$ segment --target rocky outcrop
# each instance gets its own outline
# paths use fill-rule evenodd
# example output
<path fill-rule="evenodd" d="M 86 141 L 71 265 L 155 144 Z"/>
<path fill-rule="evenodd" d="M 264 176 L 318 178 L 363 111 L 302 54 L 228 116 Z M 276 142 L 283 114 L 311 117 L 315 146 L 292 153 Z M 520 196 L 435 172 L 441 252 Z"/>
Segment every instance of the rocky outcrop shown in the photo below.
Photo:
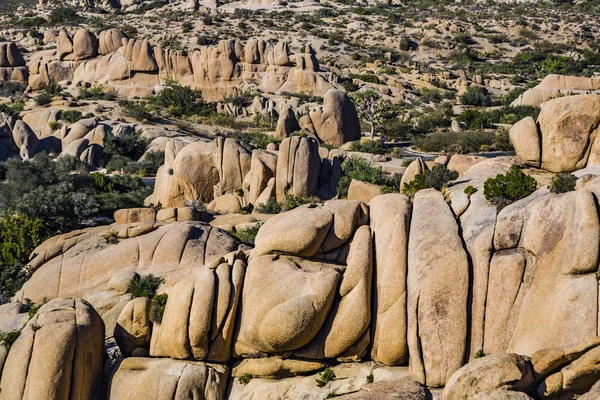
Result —
<path fill-rule="evenodd" d="M 526 91 L 517 98 L 511 105 L 515 106 L 524 105 L 539 107 L 545 102 L 557 97 L 566 96 L 577 94 L 596 93 L 600 92 L 600 80 L 596 77 L 589 78 L 580 76 L 570 76 L 553 74 L 549 74 L 536 86 Z"/>
<path fill-rule="evenodd" d="M 42 306 L 36 314 L 23 329 L 20 335 L 11 347 L 3 369 L 0 384 L 3 399 L 21 399 L 28 398 L 51 399 L 102 399 L 101 387 L 104 335 L 104 325 L 99 315 L 89 304 L 81 300 L 63 299 L 55 299 Z"/>
<path fill-rule="evenodd" d="M 310 112 L 309 117 L 319 139 L 323 142 L 329 145 L 338 147 L 347 142 L 359 140 L 361 135 L 359 119 L 354 105 L 346 93 L 336 89 L 331 89 L 325 95 L 323 101 L 323 106 L 316 109 Z"/>
<path fill-rule="evenodd" d="M 369 341 L 370 297 L 372 269 L 371 260 L 372 250 L 370 228 L 366 225 L 368 218 L 359 202 L 348 201 L 327 202 L 321 209 L 302 208 L 268 220 L 261 229 L 256 239 L 256 248 L 248 265 L 242 297 L 242 310 L 239 333 L 234 347 L 237 356 L 254 357 L 273 355 L 295 354 L 299 357 L 313 359 L 335 358 L 344 359 L 360 359 L 365 352 Z M 282 234 L 299 219 L 305 221 L 301 231 L 296 230 L 295 240 L 282 241 Z M 333 260 L 346 266 L 339 270 Z M 304 315 L 300 320 L 296 315 Z"/>
<path fill-rule="evenodd" d="M 29 72 L 24 59 L 19 49 L 15 43 L 9 42 L 0 43 L 0 81 L 14 81 L 24 83 L 28 82 Z"/>
<path fill-rule="evenodd" d="M 151 358 L 128 358 L 121 362 L 110 383 L 110 398 L 129 400 L 146 399 L 159 400 L 194 399 L 217 400 L 223 399 L 227 388 L 228 370 L 227 366 L 198 362 Z"/>
<path fill-rule="evenodd" d="M 321 166 L 321 160 L 319 155 L 318 144 L 315 138 L 294 136 L 293 137 L 284 139 L 281 144 L 277 161 L 276 184 L 276 196 L 278 201 L 283 201 L 287 195 L 310 197 L 317 193 L 317 187 Z"/>
<path fill-rule="evenodd" d="M 511 130 L 510 138 L 515 148 L 519 162 L 553 172 L 568 172 L 583 168 L 600 162 L 600 144 L 596 139 L 598 127 L 600 123 L 600 95 L 588 95 L 572 96 L 554 99 L 545 103 L 536 123 L 529 117 L 517 123 Z"/>
<path fill-rule="evenodd" d="M 441 193 L 432 188 L 418 192 L 415 196 L 408 247 L 408 258 L 407 299 L 409 363 L 411 374 L 420 382 L 433 387 L 444 386 L 450 376 L 463 365 L 467 346 L 467 300 L 469 288 L 469 264 L 454 216 Z"/>

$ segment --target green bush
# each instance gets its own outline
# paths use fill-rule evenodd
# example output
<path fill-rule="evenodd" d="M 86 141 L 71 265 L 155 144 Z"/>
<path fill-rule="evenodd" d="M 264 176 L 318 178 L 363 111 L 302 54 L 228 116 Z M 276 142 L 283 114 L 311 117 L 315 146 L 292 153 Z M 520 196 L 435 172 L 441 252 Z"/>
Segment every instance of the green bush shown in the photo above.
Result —
<path fill-rule="evenodd" d="M 403 193 L 412 198 L 418 191 L 429 188 L 433 188 L 440 191 L 448 182 L 458 178 L 458 173 L 455 171 L 448 170 L 446 166 L 442 165 L 436 165 L 430 170 L 423 171 L 423 173 L 416 175 L 414 179 L 410 182 L 405 183 L 403 189 Z"/>
<path fill-rule="evenodd" d="M 385 154 L 386 150 L 384 144 L 379 140 L 367 140 L 363 141 L 356 141 L 350 144 L 350 151 L 363 152 L 374 154 Z"/>
<path fill-rule="evenodd" d="M 574 191 L 575 189 L 577 178 L 576 176 L 570 173 L 564 173 L 560 172 L 552 180 L 549 186 L 551 193 L 565 193 L 570 191 Z"/>
<path fill-rule="evenodd" d="M 140 297 L 146 297 L 150 299 L 154 298 L 154 297 L 159 286 L 165 281 L 161 278 L 150 274 L 143 277 L 139 275 L 137 275 L 129 281 L 127 292 L 130 294 L 132 299 Z"/>
<path fill-rule="evenodd" d="M 251 374 L 247 373 L 245 374 L 244 374 L 238 378 L 238 382 L 243 385 L 247 385 L 251 380 L 253 377 Z"/>
<path fill-rule="evenodd" d="M 146 103 L 141 101 L 136 101 L 122 100 L 117 103 L 122 109 L 123 114 L 136 120 L 141 122 L 151 120 L 152 114 L 147 110 Z"/>
<path fill-rule="evenodd" d="M 484 195 L 486 199 L 498 206 L 503 207 L 515 201 L 519 200 L 528 196 L 536 190 L 537 184 L 534 178 L 529 176 L 524 173 L 514 164 L 506 174 L 499 174 L 494 178 L 487 179 L 484 184 Z"/>
<path fill-rule="evenodd" d="M 281 140 L 267 134 L 259 132 L 236 132 L 228 136 L 231 138 L 239 141 L 245 143 L 249 144 L 256 148 L 262 149 L 266 149 L 268 144 L 273 143 L 278 146 L 281 142 Z"/>
<path fill-rule="evenodd" d="M 53 8 L 50 14 L 50 22 L 54 24 L 64 24 L 66 23 L 71 24 L 75 24 L 82 20 L 82 17 L 71 7 L 58 6 L 58 7 Z"/>
<path fill-rule="evenodd" d="M 18 338 L 20 335 L 20 331 L 18 330 L 14 330 L 12 331 L 4 332 L 0 331 L 0 342 L 6 349 L 10 349 L 10 348 Z"/>
<path fill-rule="evenodd" d="M 263 223 L 257 223 L 257 224 L 249 228 L 244 229 L 239 231 L 231 232 L 230 233 L 239 240 L 245 244 L 254 245 L 255 239 Z"/>
<path fill-rule="evenodd" d="M 161 323 L 163 318 L 166 305 L 168 298 L 168 294 L 158 294 L 153 296 L 150 304 L 149 311 L 149 320 L 154 323 Z"/>
<path fill-rule="evenodd" d="M 15 158 L 6 161 L 6 182 L 0 186 L 0 211 L 23 214 L 32 219 L 39 219 L 43 221 L 44 233 L 50 235 L 73 230 L 95 223 L 92 218 L 103 216 L 110 218 L 116 209 L 138 207 L 142 205 L 145 198 L 151 193 L 151 189 L 146 187 L 140 179 L 132 176 L 116 176 L 110 177 L 99 174 L 91 174 L 84 168 L 84 164 L 74 158 L 64 157 L 54 160 L 44 153 L 39 153 L 27 163 Z"/>
<path fill-rule="evenodd" d="M 46 93 L 41 93 L 35 97 L 35 101 L 37 105 L 42 106 L 44 106 L 50 104 L 52 100 L 52 96 Z"/>
<path fill-rule="evenodd" d="M 147 147 L 150 143 L 150 140 L 142 136 L 141 131 L 135 131 L 118 136 L 109 135 L 105 140 L 104 149 L 104 153 L 109 159 L 115 156 L 120 156 L 125 157 L 131 160 L 138 160 L 144 153 Z"/>
<path fill-rule="evenodd" d="M 275 198 L 272 197 L 268 199 L 267 203 L 261 204 L 260 204 L 256 207 L 256 211 L 260 213 L 269 214 L 277 214 L 282 212 L 282 208 L 280 204 L 277 202 Z"/>
<path fill-rule="evenodd" d="M 462 104 L 466 105 L 481 106 L 488 106 L 492 105 L 492 101 L 491 97 L 483 87 L 474 85 L 467 88 L 464 93 L 460 96 L 460 100 Z"/>
<path fill-rule="evenodd" d="M 66 121 L 72 124 L 82 119 L 83 117 L 82 113 L 80 111 L 76 110 L 63 110 L 61 111 L 60 112 L 59 119 L 62 120 Z"/>
<path fill-rule="evenodd" d="M 170 116 L 177 117 L 199 115 L 204 116 L 208 115 L 214 111 L 214 107 L 207 103 L 202 98 L 202 91 L 183 86 L 174 81 L 169 81 L 164 89 L 160 91 L 157 95 L 151 98 L 150 103 L 152 106 L 165 109 Z"/>
<path fill-rule="evenodd" d="M 319 378 L 316 379 L 316 383 L 318 387 L 323 387 L 327 385 L 330 382 L 336 379 L 336 375 L 334 371 L 330 368 L 326 368 L 323 372 L 319 373 Z"/>
<path fill-rule="evenodd" d="M 400 177 L 394 178 L 386 174 L 380 169 L 375 167 L 371 167 L 367 162 L 359 158 L 351 157 L 343 162 L 342 167 L 343 174 L 339 181 L 337 190 L 340 197 L 346 197 L 348 193 L 348 189 L 352 179 L 354 179 L 382 186 L 385 192 L 399 192 L 399 183 Z"/>
<path fill-rule="evenodd" d="M 466 187 L 463 192 L 469 197 L 478 191 L 477 190 L 475 187 L 474 187 L 470 185 Z"/>
<path fill-rule="evenodd" d="M 116 100 L 117 96 L 116 91 L 105 91 L 101 86 L 97 86 L 89 88 L 84 87 L 80 88 L 78 94 L 78 98 L 82 100 L 101 100 L 112 101 Z"/>
<path fill-rule="evenodd" d="M 498 131 L 497 133 L 491 132 L 458 132 L 434 133 L 413 138 L 414 145 L 419 149 L 426 152 L 440 152 L 464 154 L 485 151 L 512 151 L 513 147 L 506 132 Z"/>
<path fill-rule="evenodd" d="M 118 244 L 119 242 L 119 240 L 118 231 L 114 230 L 109 230 L 106 234 L 102 236 L 103 240 L 104 238 L 106 242 L 108 244 Z"/>

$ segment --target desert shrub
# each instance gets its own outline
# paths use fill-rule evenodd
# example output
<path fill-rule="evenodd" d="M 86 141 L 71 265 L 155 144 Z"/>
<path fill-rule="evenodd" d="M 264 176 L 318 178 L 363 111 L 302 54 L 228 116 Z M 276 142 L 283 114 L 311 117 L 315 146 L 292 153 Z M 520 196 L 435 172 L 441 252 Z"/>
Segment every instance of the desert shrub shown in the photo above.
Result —
<path fill-rule="evenodd" d="M 99 174 L 91 174 L 84 168 L 84 164 L 72 157 L 62 157 L 56 161 L 42 152 L 27 162 L 11 158 L 6 164 L 6 182 L 0 186 L 0 211 L 23 214 L 32 219 L 42 219 L 45 234 L 51 235 L 95 224 L 98 217 L 111 217 L 115 210 L 123 208 L 138 207 L 142 205 L 144 200 L 151 192 L 138 178 L 130 176 L 118 176 L 110 177 Z"/>
<path fill-rule="evenodd" d="M 498 123 L 513 124 L 528 116 L 535 118 L 539 115 L 540 109 L 532 106 L 516 106 L 514 107 L 506 106 L 500 109 L 488 111 L 481 109 L 474 109 L 466 110 L 456 117 L 457 121 L 466 123 L 468 129 L 475 130 L 480 129 L 491 128 Z"/>
<path fill-rule="evenodd" d="M 104 238 L 106 242 L 108 244 L 115 244 L 119 243 L 119 235 L 118 231 L 114 230 L 109 230 L 106 234 L 102 236 L 103 240 Z"/>
<path fill-rule="evenodd" d="M 80 88 L 78 94 L 78 98 L 84 100 L 103 100 L 112 101 L 116 100 L 117 96 L 116 92 L 109 90 L 107 91 L 103 88 L 99 86 L 93 86 L 95 87 L 88 88 L 84 87 Z"/>
<path fill-rule="evenodd" d="M 261 132 L 236 132 L 228 136 L 231 138 L 251 145 L 256 148 L 262 149 L 266 149 L 268 144 L 273 143 L 278 146 L 282 141 L 274 137 Z"/>
<path fill-rule="evenodd" d="M 367 384 L 372 384 L 374 381 L 374 375 L 371 371 L 371 373 L 369 373 L 366 377 Z"/>
<path fill-rule="evenodd" d="M 485 357 L 485 354 L 482 349 L 480 349 L 474 354 L 473 358 L 476 359 Z"/>
<path fill-rule="evenodd" d="M 20 331 L 18 330 L 12 330 L 14 331 L 2 332 L 0 330 L 0 343 L 5 346 L 6 349 L 10 349 L 10 348 L 20 335 Z"/>
<path fill-rule="evenodd" d="M 418 149 L 428 152 L 440 152 L 464 154 L 485 151 L 511 151 L 513 148 L 506 132 L 500 131 L 496 132 L 458 132 L 434 133 L 422 136 L 414 137 L 413 142 Z"/>
<path fill-rule="evenodd" d="M 269 214 L 277 214 L 282 212 L 282 208 L 280 204 L 277 202 L 275 198 L 271 197 L 267 202 L 267 203 L 260 204 L 256 207 L 256 211 L 260 213 Z"/>
<path fill-rule="evenodd" d="M 337 190 L 340 197 L 346 197 L 348 193 L 348 189 L 353 178 L 354 179 L 382 186 L 385 192 L 399 192 L 399 177 L 394 178 L 386 174 L 380 169 L 375 167 L 371 167 L 367 162 L 359 158 L 351 157 L 344 161 L 342 168 L 343 174 L 339 181 Z"/>
<path fill-rule="evenodd" d="M 150 304 L 149 311 L 149 320 L 154 323 L 161 323 L 163 318 L 166 305 L 168 298 L 168 294 L 158 294 L 153 296 Z"/>
<path fill-rule="evenodd" d="M 474 187 L 470 185 L 466 187 L 463 192 L 468 196 L 470 197 L 472 195 L 477 192 L 477 189 Z"/>
<path fill-rule="evenodd" d="M 381 84 L 381 82 L 379 78 L 373 73 L 366 73 L 362 74 L 350 74 L 351 79 L 363 80 L 361 81 L 377 84 Z"/>
<path fill-rule="evenodd" d="M 448 170 L 446 166 L 442 165 L 436 165 L 430 170 L 423 171 L 423 173 L 416 175 L 414 179 L 410 182 L 405 183 L 402 192 L 412 198 L 418 191 L 429 188 L 433 188 L 440 191 L 448 182 L 458 178 L 458 173 L 455 171 Z"/>
<path fill-rule="evenodd" d="M 239 231 L 231 232 L 232 235 L 245 244 L 254 245 L 255 239 L 263 223 L 259 223 L 251 227 Z"/>
<path fill-rule="evenodd" d="M 214 111 L 214 108 L 202 99 L 202 91 L 183 86 L 174 81 L 169 81 L 164 89 L 160 91 L 157 95 L 151 98 L 150 104 L 157 107 L 165 109 L 170 116 L 177 117 L 199 115 L 207 115 Z"/>
<path fill-rule="evenodd" d="M 319 373 L 319 377 L 316 379 L 316 383 L 318 387 L 323 387 L 327 385 L 330 382 L 336 379 L 336 375 L 334 371 L 330 368 L 326 368 L 323 372 Z"/>
<path fill-rule="evenodd" d="M 54 24 L 66 24 L 64 23 L 74 24 L 82 20 L 82 17 L 71 7 L 59 6 L 54 8 L 53 8 L 50 14 L 50 22 Z"/>
<path fill-rule="evenodd" d="M 34 100 L 35 100 L 36 104 L 40 106 L 44 106 L 50 104 L 52 100 L 52 96 L 46 93 L 42 93 L 38 95 L 37 95 Z"/>
<path fill-rule="evenodd" d="M 474 85 L 467 88 L 464 93 L 460 96 L 460 100 L 462 104 L 468 105 L 479 106 L 489 106 L 493 103 L 491 97 L 483 87 Z"/>
<path fill-rule="evenodd" d="M 366 140 L 364 141 L 356 141 L 352 143 L 350 147 L 350 151 L 364 152 L 374 154 L 385 154 L 386 150 L 384 144 L 379 140 Z"/>
<path fill-rule="evenodd" d="M 251 380 L 253 377 L 251 374 L 247 373 L 245 374 L 244 374 L 238 378 L 238 382 L 243 385 L 247 385 Z"/>
<path fill-rule="evenodd" d="M 498 206 L 503 207 L 515 201 L 519 200 L 528 196 L 536 190 L 537 184 L 534 178 L 527 175 L 514 164 L 506 174 L 499 174 L 494 178 L 488 178 L 484 184 L 484 195 L 486 199 Z"/>
<path fill-rule="evenodd" d="M 136 275 L 129 281 L 128 288 L 126 293 L 130 294 L 132 299 L 140 297 L 146 297 L 152 299 L 156 294 L 156 292 L 159 287 L 164 281 L 162 278 L 150 274 L 145 276 Z"/>
<path fill-rule="evenodd" d="M 61 111 L 60 112 L 59 119 L 62 120 L 66 121 L 72 124 L 82 119 L 83 117 L 82 113 L 80 111 L 76 110 L 63 110 Z"/>
<path fill-rule="evenodd" d="M 19 82 L 13 81 L 0 81 L 0 97 L 22 96 L 25 91 L 26 87 Z"/>
<path fill-rule="evenodd" d="M 575 189 L 577 178 L 576 176 L 570 173 L 565 173 L 561 172 L 556 175 L 552 180 L 549 186 L 551 193 L 565 193 L 570 191 L 574 191 Z"/>
<path fill-rule="evenodd" d="M 152 116 L 146 107 L 146 103 L 141 101 L 136 101 L 122 100 L 117 103 L 122 109 L 123 114 L 136 120 L 137 121 L 146 121 L 150 120 Z"/>
<path fill-rule="evenodd" d="M 286 195 L 285 199 L 281 204 L 282 211 L 284 212 L 292 210 L 306 204 L 310 204 L 313 203 L 313 199 L 302 196 Z"/>
<path fill-rule="evenodd" d="M 117 137 L 112 135 L 105 139 L 104 152 L 109 158 L 119 155 L 127 158 L 131 160 L 138 160 L 144 153 L 150 142 L 150 140 L 142 136 L 141 132 L 137 131 L 132 132 L 127 134 L 123 134 Z"/>

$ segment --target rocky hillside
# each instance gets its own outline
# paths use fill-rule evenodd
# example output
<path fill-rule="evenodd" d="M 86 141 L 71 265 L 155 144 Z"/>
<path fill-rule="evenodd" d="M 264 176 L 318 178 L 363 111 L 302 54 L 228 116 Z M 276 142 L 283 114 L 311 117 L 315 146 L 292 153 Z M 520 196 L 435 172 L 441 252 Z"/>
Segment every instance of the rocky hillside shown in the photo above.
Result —
<path fill-rule="evenodd" d="M 597 200 L 600 195 L 600 86 L 595 3 L 370 2 L 253 0 L 234 2 L 183 0 L 44 0 L 0 3 L 0 400 L 49 399 L 216 399 L 432 399 L 455 400 L 600 399 L 600 211 Z"/>

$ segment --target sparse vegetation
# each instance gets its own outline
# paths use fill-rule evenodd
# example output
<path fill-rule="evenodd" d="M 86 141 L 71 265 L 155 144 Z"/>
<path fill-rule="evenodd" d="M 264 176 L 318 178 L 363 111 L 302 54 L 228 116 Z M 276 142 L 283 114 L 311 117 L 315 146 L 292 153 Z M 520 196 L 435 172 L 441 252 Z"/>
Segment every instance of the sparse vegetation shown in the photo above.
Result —
<path fill-rule="evenodd" d="M 247 373 L 239 377 L 238 380 L 239 383 L 245 386 L 246 385 L 250 382 L 253 377 L 251 374 Z"/>
<path fill-rule="evenodd" d="M 319 378 L 316 379 L 316 383 L 318 387 L 324 387 L 330 382 L 336 379 L 336 375 L 334 371 L 330 368 L 326 368 L 325 370 L 320 373 L 319 374 Z"/>
<path fill-rule="evenodd" d="M 130 294 L 132 299 L 140 297 L 146 297 L 150 299 L 154 298 L 158 289 L 164 280 L 161 278 L 150 274 L 145 276 L 135 275 L 130 281 L 128 285 L 127 293 Z"/>
<path fill-rule="evenodd" d="M 576 176 L 570 173 L 564 173 L 560 172 L 552 180 L 549 188 L 552 193 L 565 193 L 570 191 L 574 191 L 575 189 L 577 178 Z"/>
<path fill-rule="evenodd" d="M 165 309 L 168 299 L 168 294 L 155 294 L 152 298 L 149 309 L 149 319 L 151 322 L 160 324 L 163 318 Z"/>
<path fill-rule="evenodd" d="M 484 184 L 484 195 L 487 200 L 500 207 L 503 207 L 516 201 L 526 197 L 533 193 L 537 189 L 537 184 L 534 178 L 525 174 L 518 166 L 513 165 L 506 174 L 500 174 L 493 178 L 487 179 Z"/>
<path fill-rule="evenodd" d="M 440 191 L 448 182 L 458 178 L 458 173 L 455 171 L 448 170 L 446 166 L 442 165 L 436 165 L 430 170 L 423 171 L 423 173 L 416 175 L 414 179 L 410 182 L 405 183 L 402 192 L 412 198 L 418 191 L 429 188 L 433 188 Z"/>
<path fill-rule="evenodd" d="M 13 330 L 15 331 L 3 332 L 0 331 L 0 343 L 5 346 L 6 349 L 10 349 L 10 348 L 18 338 L 20 335 L 20 331 L 18 330 Z"/>
<path fill-rule="evenodd" d="M 118 244 L 119 242 L 119 235 L 118 231 L 114 230 L 109 230 L 106 234 L 101 237 L 105 240 L 107 244 Z"/>
<path fill-rule="evenodd" d="M 340 197 L 346 197 L 348 193 L 348 189 L 353 178 L 354 179 L 382 186 L 385 192 L 398 192 L 399 188 L 400 176 L 392 177 L 386 174 L 380 169 L 375 167 L 371 167 L 367 162 L 359 158 L 351 157 L 342 164 L 343 175 L 340 179 L 338 185 L 338 193 Z"/>
<path fill-rule="evenodd" d="M 258 223 L 253 226 L 239 231 L 231 232 L 233 236 L 234 236 L 239 240 L 245 244 L 254 245 L 254 242 L 259 230 L 263 223 Z"/>

